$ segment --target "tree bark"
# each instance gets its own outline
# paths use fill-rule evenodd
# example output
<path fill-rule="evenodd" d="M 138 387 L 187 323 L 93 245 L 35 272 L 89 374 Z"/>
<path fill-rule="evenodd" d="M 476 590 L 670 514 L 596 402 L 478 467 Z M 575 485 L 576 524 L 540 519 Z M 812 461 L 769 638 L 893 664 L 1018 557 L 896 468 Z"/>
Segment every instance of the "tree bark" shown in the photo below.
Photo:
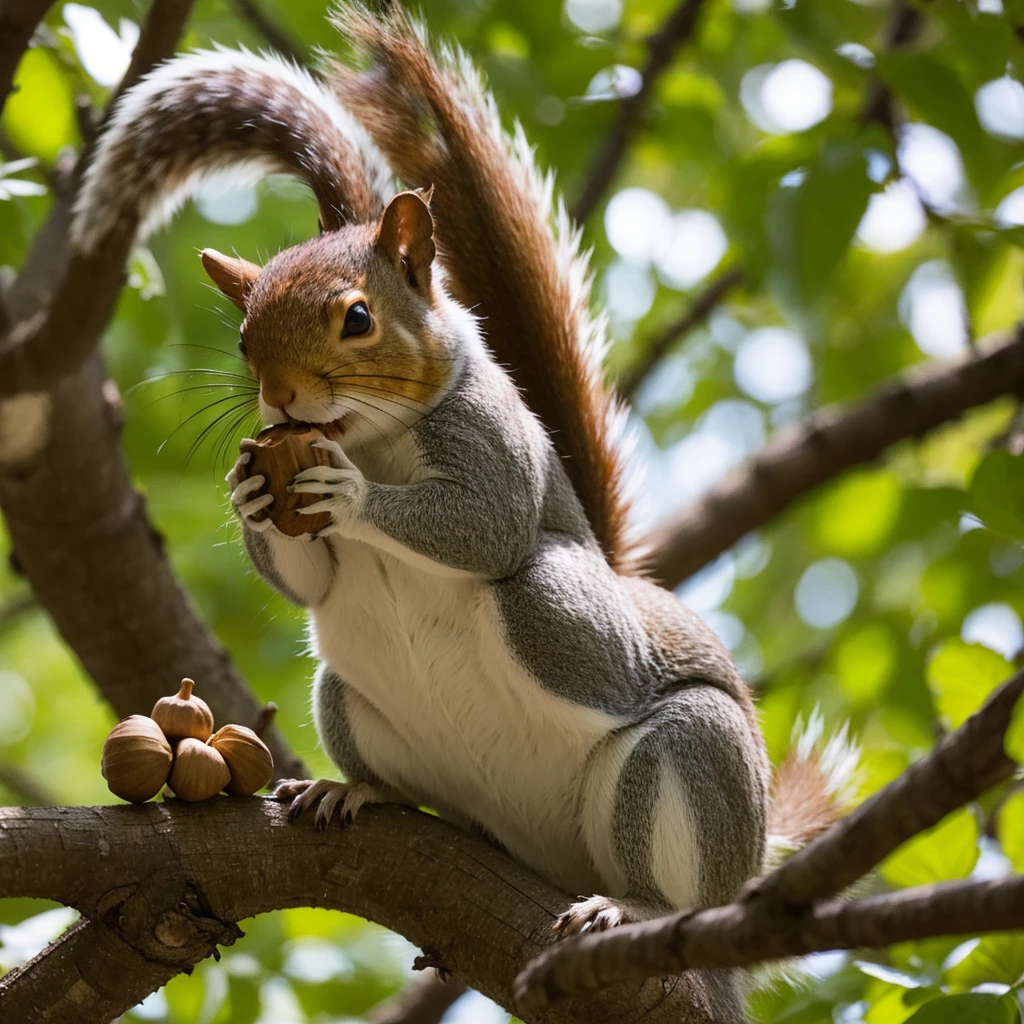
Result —
<path fill-rule="evenodd" d="M 308 824 L 288 825 L 285 810 L 270 798 L 218 798 L 197 805 L 169 802 L 115 807 L 0 809 L 0 898 L 27 896 L 50 898 L 79 909 L 88 920 L 32 961 L 0 979 L 0 1019 L 68 1024 L 104 1023 L 238 935 L 235 922 L 254 915 L 292 906 L 324 907 L 359 914 L 403 934 L 464 981 L 506 1007 L 512 1006 L 512 981 L 527 962 L 555 941 L 550 927 L 570 899 L 484 842 L 434 817 L 405 808 L 366 808 L 351 826 L 319 832 Z M 672 981 L 628 985 L 525 1018 L 531 1024 L 631 1024 L 713 1024 L 713 989 L 699 971 Z"/>

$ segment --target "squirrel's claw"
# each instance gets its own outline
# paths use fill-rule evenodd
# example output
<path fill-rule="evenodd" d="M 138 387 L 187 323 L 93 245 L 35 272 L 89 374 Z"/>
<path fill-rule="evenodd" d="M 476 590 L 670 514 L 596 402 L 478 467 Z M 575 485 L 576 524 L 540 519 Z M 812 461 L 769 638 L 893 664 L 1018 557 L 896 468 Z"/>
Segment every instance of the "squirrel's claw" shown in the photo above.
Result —
<path fill-rule="evenodd" d="M 619 903 L 611 898 L 596 895 L 577 902 L 557 918 L 551 929 L 559 938 L 608 930 L 625 922 L 625 916 Z"/>
<path fill-rule="evenodd" d="M 318 830 L 325 830 L 333 818 L 337 817 L 341 825 L 350 824 L 364 805 L 384 802 L 383 798 L 372 785 L 364 782 L 344 782 L 322 779 L 317 781 L 307 780 L 286 780 L 279 784 L 274 793 L 275 798 L 283 800 L 292 799 L 287 813 L 290 820 L 294 822 L 308 809 L 316 808 L 315 823 Z"/>
<path fill-rule="evenodd" d="M 329 454 L 332 468 L 337 469 L 354 469 L 356 468 L 342 448 L 338 443 L 325 437 L 312 442 L 309 446 L 326 451 Z"/>

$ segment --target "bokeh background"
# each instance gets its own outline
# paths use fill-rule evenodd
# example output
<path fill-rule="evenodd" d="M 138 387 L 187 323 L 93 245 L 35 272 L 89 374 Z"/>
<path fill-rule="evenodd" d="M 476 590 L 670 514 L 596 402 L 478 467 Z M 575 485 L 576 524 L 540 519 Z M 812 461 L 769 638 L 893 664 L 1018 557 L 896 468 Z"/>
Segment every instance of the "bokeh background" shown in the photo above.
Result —
<path fill-rule="evenodd" d="M 1017 0 L 927 0 L 910 6 L 836 0 L 707 0 L 697 30 L 657 82 L 649 112 L 613 185 L 584 226 L 611 329 L 610 376 L 624 379 L 705 288 L 736 277 L 706 323 L 679 339 L 632 395 L 637 468 L 643 472 L 637 525 L 649 527 L 697 497 L 788 423 L 825 404 L 853 401 L 918 364 L 953 359 L 1024 316 L 1024 4 Z M 739 544 L 679 589 L 731 648 L 758 701 L 772 756 L 784 755 L 796 719 L 818 706 L 830 727 L 848 720 L 863 745 L 862 796 L 887 782 L 967 715 L 1022 657 L 1024 481 L 1017 404 L 1008 396 L 838 479 Z M 238 371 L 236 313 L 205 282 L 196 253 L 206 245 L 259 260 L 316 232 L 316 206 L 295 182 L 274 178 L 249 191 L 215 179 L 173 223 L 137 252 L 104 350 L 126 401 L 128 458 L 175 565 L 204 616 L 262 699 L 276 701 L 284 733 L 317 772 L 330 773 L 310 720 L 302 616 L 253 576 L 228 513 L 223 478 L 242 430 L 226 380 L 198 370 Z M 427 0 L 422 9 L 434 33 L 456 38 L 486 71 L 507 123 L 518 118 L 571 201 L 624 97 L 636 91 L 649 37 L 672 9 L 669 0 Z M 192 1024 L 352 1021 L 406 982 L 414 950 L 400 938 L 346 915 L 293 909 L 244 924 L 245 940 L 149 999 L 125 1019 Z M 48 206 L 50 174 L 66 146 L 80 146 L 75 97 L 104 101 L 126 67 L 144 7 L 129 0 L 57 4 L 22 64 L 0 130 L 0 265 L 17 268 Z M 99 768 L 100 746 L 114 719 L 11 567 L 0 568 L 0 801 L 110 802 Z M 760 1022 L 1014 1022 L 1024 959 L 1024 934 L 911 944 L 881 954 L 816 957 L 810 985 L 778 985 L 752 1003 Z M 957 814 L 890 860 L 875 885 L 896 886 L 1024 868 L 1024 795 L 1007 793 Z M 22 962 L 69 923 L 73 913 L 32 901 L 0 901 L 0 972 Z M 183 48 L 266 43 L 235 0 L 199 0 Z M 304 53 L 338 47 L 318 1 L 263 0 L 257 7 Z M 454 1006 L 449 1019 L 488 1023 L 508 1016 L 472 995 Z M 914 21 L 910 40 L 895 39 L 898 18 Z M 878 117 L 880 82 L 893 99 Z"/>

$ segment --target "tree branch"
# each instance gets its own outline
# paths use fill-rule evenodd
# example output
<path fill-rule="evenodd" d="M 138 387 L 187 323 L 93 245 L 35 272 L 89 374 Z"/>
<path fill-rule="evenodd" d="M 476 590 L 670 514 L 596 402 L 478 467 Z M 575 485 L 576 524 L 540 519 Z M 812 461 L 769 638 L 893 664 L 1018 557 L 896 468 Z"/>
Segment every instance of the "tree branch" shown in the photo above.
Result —
<path fill-rule="evenodd" d="M 889 446 L 906 438 L 918 437 L 974 408 L 1006 394 L 1024 392 L 1024 325 L 1017 325 L 1010 340 L 950 366 L 928 367 L 882 387 L 865 399 L 845 409 L 829 407 L 818 410 L 800 424 L 778 432 L 750 462 L 731 473 L 702 498 L 653 531 L 646 540 L 652 575 L 673 588 L 754 529 L 764 524 L 805 494 L 851 467 L 874 460 Z"/>
<path fill-rule="evenodd" d="M 70 194 L 56 202 L 8 296 L 11 328 L 0 340 L 0 398 L 46 390 L 63 377 L 76 371 L 94 350 L 112 314 L 124 277 L 124 267 L 134 238 L 128 230 L 107 237 L 97 251 L 86 256 L 68 251 L 68 236 L 73 198 Z M 152 0 L 128 69 L 107 111 L 107 116 L 121 93 L 158 62 L 171 54 L 185 24 L 194 0 Z M 90 155 L 88 148 L 75 173 L 79 180 Z"/>
<path fill-rule="evenodd" d="M 279 25 L 265 14 L 253 0 L 234 0 L 234 5 L 240 18 L 250 24 L 257 33 L 263 37 L 272 49 L 300 65 L 305 65 L 307 57 L 303 47 L 298 43 Z"/>
<path fill-rule="evenodd" d="M 0 112 L 12 88 L 17 65 L 28 47 L 36 28 L 53 4 L 53 0 L 0 0 Z"/>
<path fill-rule="evenodd" d="M 442 982 L 434 971 L 429 972 L 409 982 L 399 994 L 372 1010 L 366 1019 L 373 1024 L 440 1024 L 449 1008 L 469 990 L 465 984 L 452 978 Z"/>
<path fill-rule="evenodd" d="M 904 941 L 1015 930 L 1024 926 L 1024 875 L 993 880 L 953 882 L 924 886 L 850 903 L 840 900 L 816 905 L 803 913 L 766 918 L 749 914 L 738 904 L 666 918 L 576 940 L 530 966 L 516 984 L 517 1006 L 528 1011 L 539 1011 L 566 998 L 609 985 L 695 968 L 730 968 L 800 956 L 815 952 L 885 947 Z M 587 958 L 586 977 L 569 967 L 578 958 Z"/>
<path fill-rule="evenodd" d="M 57 802 L 48 788 L 40 781 L 14 764 L 0 762 L 0 784 L 9 790 L 19 799 L 30 805 L 51 806 Z"/>
<path fill-rule="evenodd" d="M 210 636 L 167 563 L 161 538 L 148 519 L 142 497 L 134 490 L 120 447 L 120 408 L 117 393 L 94 349 L 110 317 L 123 282 L 129 235 L 111 237 L 97 256 L 67 258 L 72 196 L 57 197 L 6 300 L 13 324 L 13 347 L 0 345 L 0 396 L 28 388 L 51 387 L 43 402 L 46 435 L 25 466 L 0 466 L 0 502 L 21 567 L 62 635 L 118 714 L 144 713 L 184 675 L 198 679 L 218 720 L 251 725 L 259 720 L 260 706 L 218 643 Z M 125 83 L 172 52 L 192 0 L 153 0 Z M 275 728 L 265 733 L 279 775 L 301 777 L 309 774 Z"/>
<path fill-rule="evenodd" d="M 343 910 L 377 921 L 436 954 L 458 977 L 506 1007 L 512 1003 L 512 980 L 531 958 L 554 941 L 550 926 L 570 900 L 486 843 L 430 815 L 394 807 L 365 809 L 352 826 L 319 832 L 305 825 L 288 826 L 285 810 L 271 799 L 222 798 L 190 806 L 174 801 L 130 807 L 0 809 L 0 897 L 44 896 L 78 908 L 88 920 L 30 963 L 0 979 L 0 1019 L 45 1020 L 50 1024 L 105 1022 L 239 934 L 233 922 L 283 907 L 316 906 Z M 714 978 L 696 973 L 678 981 L 621 987 L 527 1020 L 550 1024 L 713 1023 Z"/>
<path fill-rule="evenodd" d="M 632 400 L 655 368 L 675 344 L 708 318 L 711 312 L 720 304 L 727 294 L 743 282 L 743 269 L 735 266 L 712 279 L 696 297 L 681 318 L 667 326 L 650 344 L 640 361 L 625 372 L 617 383 L 616 390 L 624 399 Z"/>
<path fill-rule="evenodd" d="M 678 47 L 694 34 L 704 0 L 683 0 L 672 12 L 658 31 L 648 39 L 648 59 L 641 73 L 641 86 L 635 94 L 620 100 L 618 116 L 591 164 L 584 186 L 571 211 L 574 220 L 582 224 L 595 208 L 616 174 L 634 133 L 644 118 L 656 81 L 672 60 Z"/>
<path fill-rule="evenodd" d="M 1014 709 L 1024 690 L 1024 671 L 1000 686 L 977 714 L 939 742 L 932 751 L 771 874 L 751 881 L 735 904 L 706 911 L 687 912 L 566 943 L 543 954 L 516 982 L 517 1002 L 533 1009 L 616 982 L 651 977 L 692 967 L 728 967 L 820 950 L 885 944 L 934 935 L 996 930 L 1024 926 L 1024 887 L 987 888 L 988 882 L 928 887 L 857 903 L 814 904 L 832 897 L 860 879 L 900 845 L 1011 775 L 1016 766 L 1004 753 L 1003 739 Z"/>

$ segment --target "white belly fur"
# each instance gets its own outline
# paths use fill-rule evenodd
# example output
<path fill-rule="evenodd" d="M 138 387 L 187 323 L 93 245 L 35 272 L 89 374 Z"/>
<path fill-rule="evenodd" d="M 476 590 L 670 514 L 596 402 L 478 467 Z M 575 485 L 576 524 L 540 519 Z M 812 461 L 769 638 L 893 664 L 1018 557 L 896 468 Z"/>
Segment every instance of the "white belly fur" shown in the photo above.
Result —
<path fill-rule="evenodd" d="M 486 580 L 428 574 L 362 542 L 337 540 L 339 569 L 334 586 L 311 617 L 312 648 L 366 701 L 353 701 L 349 722 L 360 754 L 382 778 L 413 799 L 464 825 L 473 820 L 485 827 L 518 859 L 573 893 L 600 891 L 600 881 L 585 847 L 580 824 L 580 795 L 585 791 L 582 778 L 594 747 L 618 724 L 611 716 L 568 703 L 545 690 L 512 659 L 502 639 L 497 609 Z"/>

